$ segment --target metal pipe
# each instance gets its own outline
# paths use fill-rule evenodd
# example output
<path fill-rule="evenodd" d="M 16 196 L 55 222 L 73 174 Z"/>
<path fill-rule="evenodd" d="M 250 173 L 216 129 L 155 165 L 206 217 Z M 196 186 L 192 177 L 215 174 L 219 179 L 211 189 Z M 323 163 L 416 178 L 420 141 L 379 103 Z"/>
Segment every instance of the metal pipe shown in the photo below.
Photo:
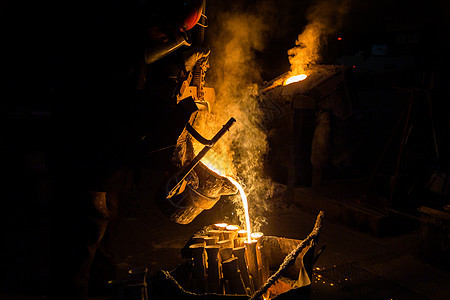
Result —
<path fill-rule="evenodd" d="M 212 147 L 213 145 L 212 141 L 205 138 L 188 123 L 187 125 L 186 123 L 186 129 L 197 141 L 206 146 L 208 146 Z"/>
<path fill-rule="evenodd" d="M 228 230 L 228 229 L 223 232 L 224 238 L 224 240 L 230 240 L 231 242 L 231 247 L 235 248 L 235 243 L 234 243 L 237 236 L 237 230 Z"/>
<path fill-rule="evenodd" d="M 238 237 L 234 240 L 234 244 L 235 248 L 244 246 L 244 243 L 247 239 L 247 237 Z"/>
<path fill-rule="evenodd" d="M 255 290 L 258 290 L 261 286 L 261 284 L 259 278 L 257 255 L 256 250 L 257 242 L 256 240 L 252 240 L 251 242 L 246 241 L 245 244 L 247 256 L 248 269 L 251 277 L 252 277 Z"/>
<path fill-rule="evenodd" d="M 262 242 L 261 244 L 261 239 L 263 235 L 263 233 L 252 233 L 252 238 L 256 240 L 257 242 L 256 250 L 257 256 L 260 283 L 261 285 L 265 284 L 268 279 L 270 274 L 269 265 L 267 261 L 267 257 L 264 254 L 264 246 Z"/>
<path fill-rule="evenodd" d="M 217 244 L 220 246 L 222 247 L 220 248 L 233 248 L 233 245 L 231 240 L 221 240 L 223 241 L 219 241 Z"/>
<path fill-rule="evenodd" d="M 221 230 L 212 230 L 208 231 L 208 233 L 209 236 L 214 236 L 218 237 L 218 241 L 220 241 L 224 239 L 223 231 Z"/>
<path fill-rule="evenodd" d="M 265 88 L 260 91 L 260 94 L 264 94 L 271 90 L 272 90 L 280 86 L 283 86 L 280 84 L 275 84 L 275 83 Z"/>
<path fill-rule="evenodd" d="M 208 236 L 195 235 L 192 239 L 194 244 L 202 244 L 206 245 L 205 237 L 206 239 L 207 237 Z"/>
<path fill-rule="evenodd" d="M 245 251 L 246 251 L 245 247 L 239 247 L 233 249 L 233 255 L 238 258 L 238 267 L 241 273 L 242 278 L 246 287 L 246 289 L 248 289 L 250 293 L 246 293 L 249 294 L 253 294 L 255 290 L 251 283 L 249 275 L 247 263 L 245 257 Z"/>
<path fill-rule="evenodd" d="M 191 249 L 193 257 L 193 282 L 192 287 L 195 292 L 202 293 L 206 291 L 206 272 L 205 251 L 205 247 L 203 243 L 198 244 L 194 244 L 189 247 Z"/>
<path fill-rule="evenodd" d="M 207 246 L 212 245 L 216 245 L 218 243 L 219 239 L 219 237 L 215 236 L 206 236 L 208 237 L 204 237 L 203 239 L 206 243 Z"/>
<path fill-rule="evenodd" d="M 232 258 L 233 248 L 231 247 L 224 247 L 218 246 L 222 248 L 220 248 L 219 253 L 222 262 L 223 261 L 227 260 L 231 258 Z"/>
<path fill-rule="evenodd" d="M 240 272 L 238 268 L 238 258 L 234 257 L 222 262 L 224 280 L 225 279 L 227 281 L 229 290 L 228 293 L 231 294 L 246 294 L 246 289 Z"/>
<path fill-rule="evenodd" d="M 207 255 L 208 267 L 207 276 L 208 288 L 208 292 L 213 293 L 218 293 L 222 294 L 220 281 L 221 279 L 219 265 L 219 255 L 218 257 L 220 246 L 216 245 L 209 245 L 204 248 L 206 249 Z"/>

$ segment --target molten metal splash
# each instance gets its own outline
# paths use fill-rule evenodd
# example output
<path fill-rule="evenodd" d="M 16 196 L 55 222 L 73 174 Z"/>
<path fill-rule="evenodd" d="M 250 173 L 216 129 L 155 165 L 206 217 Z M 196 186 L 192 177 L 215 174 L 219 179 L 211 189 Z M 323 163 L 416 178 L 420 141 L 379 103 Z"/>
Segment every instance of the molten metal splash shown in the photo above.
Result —
<path fill-rule="evenodd" d="M 307 75 L 305 74 L 299 74 L 301 75 L 296 75 L 288 78 L 283 84 L 283 85 L 287 85 L 292 83 L 301 81 L 307 78 Z"/>

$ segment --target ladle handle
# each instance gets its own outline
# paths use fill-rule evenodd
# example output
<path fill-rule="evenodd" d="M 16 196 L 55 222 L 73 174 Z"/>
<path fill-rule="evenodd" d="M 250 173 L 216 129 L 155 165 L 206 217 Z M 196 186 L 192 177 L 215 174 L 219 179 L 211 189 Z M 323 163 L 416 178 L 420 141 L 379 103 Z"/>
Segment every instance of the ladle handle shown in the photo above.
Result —
<path fill-rule="evenodd" d="M 211 144 L 205 146 L 191 162 L 178 173 L 175 177 L 178 182 L 175 186 L 171 189 L 166 198 L 168 199 L 172 197 L 177 194 L 178 190 L 182 185 L 181 184 L 186 177 L 195 167 L 200 161 L 215 144 L 231 127 L 237 121 L 233 118 L 230 118 L 228 122 L 221 128 L 211 140 Z"/>

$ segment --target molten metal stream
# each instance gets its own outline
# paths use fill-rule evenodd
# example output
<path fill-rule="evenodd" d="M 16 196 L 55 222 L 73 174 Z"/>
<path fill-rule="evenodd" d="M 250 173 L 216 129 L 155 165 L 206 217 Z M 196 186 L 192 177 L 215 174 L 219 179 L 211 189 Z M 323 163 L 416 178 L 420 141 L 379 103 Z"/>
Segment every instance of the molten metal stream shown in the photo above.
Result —
<path fill-rule="evenodd" d="M 227 176 L 227 178 L 238 188 L 242 200 L 245 213 L 246 225 L 247 235 L 247 239 L 250 244 L 252 240 L 251 235 L 251 231 L 249 214 L 248 207 L 247 197 L 244 191 L 242 186 L 236 181 L 232 178 Z"/>
<path fill-rule="evenodd" d="M 247 197 L 244 191 L 242 186 L 230 176 L 224 176 L 222 172 L 211 165 L 209 162 L 202 160 L 203 164 L 207 167 L 212 171 L 221 176 L 223 176 L 229 179 L 238 189 L 239 190 L 244 209 L 246 223 L 247 239 L 250 244 L 252 240 L 251 235 L 251 230 L 249 214 Z"/>

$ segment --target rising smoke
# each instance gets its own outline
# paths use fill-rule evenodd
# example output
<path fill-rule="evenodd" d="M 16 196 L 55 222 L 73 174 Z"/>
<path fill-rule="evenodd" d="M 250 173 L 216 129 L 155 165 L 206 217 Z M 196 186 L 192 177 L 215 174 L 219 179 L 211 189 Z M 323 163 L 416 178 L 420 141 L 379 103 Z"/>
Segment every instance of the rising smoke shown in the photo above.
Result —
<path fill-rule="evenodd" d="M 237 179 L 243 186 L 248 198 L 251 219 L 253 231 L 258 231 L 260 227 L 265 221 L 265 216 L 270 207 L 268 199 L 272 196 L 272 182 L 264 175 L 265 156 L 268 151 L 268 146 L 265 133 L 259 125 L 262 115 L 256 95 L 257 87 L 256 83 L 261 81 L 260 68 L 255 59 L 255 51 L 262 51 L 264 47 L 264 41 L 269 28 L 266 22 L 269 10 L 266 5 L 261 5 L 263 1 L 251 7 L 244 7 L 235 2 L 233 10 L 227 9 L 216 17 L 212 35 L 211 68 L 208 72 L 207 85 L 212 85 L 216 92 L 216 100 L 212 107 L 212 115 L 204 115 L 205 121 L 201 124 L 208 124 L 208 132 L 216 132 L 230 117 L 234 117 L 237 121 L 230 131 L 213 149 L 206 159 L 210 161 L 216 169 L 227 169 L 226 173 Z M 239 195 L 234 198 L 241 224 L 246 224 Z"/>
<path fill-rule="evenodd" d="M 263 50 L 274 30 L 285 30 L 276 27 L 283 22 L 277 18 L 284 18 L 274 13 L 280 3 L 276 1 L 263 0 L 244 5 L 240 1 L 226 2 L 226 8 L 216 15 L 213 26 L 208 29 L 211 36 L 211 68 L 208 72 L 206 84 L 215 87 L 216 99 L 212 106 L 212 114 L 199 115 L 197 130 L 207 135 L 216 132 L 232 117 L 237 120 L 236 124 L 205 158 L 214 168 L 222 171 L 222 175 L 231 175 L 243 185 L 248 198 L 253 231 L 257 231 L 266 221 L 265 216 L 270 209 L 270 201 L 273 191 L 273 182 L 264 175 L 265 157 L 269 150 L 266 133 L 260 126 L 263 115 L 258 102 L 257 91 L 257 84 L 261 82 L 261 66 L 257 61 L 255 53 Z M 306 18 L 308 22 L 303 32 L 299 36 L 295 47 L 288 52 L 291 65 L 291 72 L 299 72 L 307 65 L 317 63 L 320 59 L 320 50 L 329 35 L 335 33 L 341 24 L 350 0 L 324 0 L 312 5 L 308 10 Z M 239 195 L 234 198 L 241 224 L 245 224 Z"/>
<path fill-rule="evenodd" d="M 296 46 L 288 51 L 289 61 L 291 65 L 290 75 L 294 75 L 307 73 L 308 66 L 313 65 L 320 62 L 321 58 L 320 52 L 326 44 L 329 36 L 336 33 L 342 26 L 350 4 L 350 0 L 319 0 L 308 9 L 306 16 L 307 24 L 302 32 L 298 37 L 295 43 Z"/>

